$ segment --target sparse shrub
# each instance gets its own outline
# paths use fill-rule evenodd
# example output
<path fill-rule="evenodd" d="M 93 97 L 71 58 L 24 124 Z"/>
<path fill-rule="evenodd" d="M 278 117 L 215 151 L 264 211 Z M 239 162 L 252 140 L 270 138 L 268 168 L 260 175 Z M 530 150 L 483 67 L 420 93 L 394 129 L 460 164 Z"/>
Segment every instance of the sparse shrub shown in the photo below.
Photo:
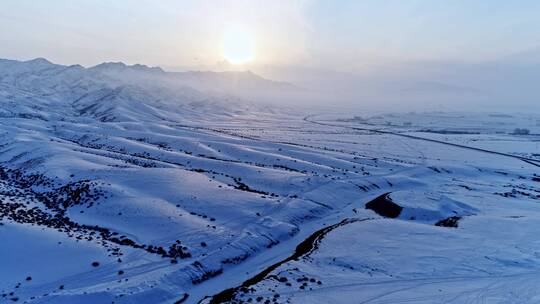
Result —
<path fill-rule="evenodd" d="M 518 128 L 514 129 L 514 130 L 512 134 L 515 135 L 528 135 L 530 134 L 530 130 L 525 128 Z"/>

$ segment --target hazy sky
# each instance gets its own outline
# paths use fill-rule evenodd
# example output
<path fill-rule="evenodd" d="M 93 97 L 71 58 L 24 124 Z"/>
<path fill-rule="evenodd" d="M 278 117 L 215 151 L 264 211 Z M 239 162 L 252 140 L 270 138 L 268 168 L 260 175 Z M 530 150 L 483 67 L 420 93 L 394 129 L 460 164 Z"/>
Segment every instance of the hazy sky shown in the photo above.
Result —
<path fill-rule="evenodd" d="M 91 65 L 105 61 L 118 61 L 166 66 L 184 66 L 213 65 L 223 60 L 220 48 L 220 40 L 225 27 L 240 26 L 252 32 L 256 42 L 256 58 L 254 63 L 261 64 L 296 65 L 343 70 L 352 70 L 372 63 L 425 60 L 477 62 L 494 60 L 518 53 L 533 53 L 540 49 L 540 1 L 532 0 L 513 1 L 493 0 L 398 0 L 394 1 L 372 0 L 318 0 L 284 1 L 172 0 L 49 0 L 45 1 L 25 0 L 2 0 L 0 14 L 0 57 L 19 59 L 45 57 L 57 63 Z"/>

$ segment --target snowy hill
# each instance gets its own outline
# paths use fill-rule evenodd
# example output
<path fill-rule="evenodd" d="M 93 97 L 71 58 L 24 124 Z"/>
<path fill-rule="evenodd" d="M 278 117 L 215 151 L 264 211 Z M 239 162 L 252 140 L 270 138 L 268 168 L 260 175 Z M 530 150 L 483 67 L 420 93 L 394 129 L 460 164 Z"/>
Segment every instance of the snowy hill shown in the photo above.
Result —
<path fill-rule="evenodd" d="M 538 299 L 539 245 L 535 237 L 540 216 L 540 157 L 535 151 L 539 135 L 532 126 L 540 118 L 531 114 L 501 115 L 451 115 L 447 113 L 419 113 L 357 116 L 304 113 L 300 110 L 275 110 L 246 100 L 243 89 L 289 90 L 289 84 L 269 81 L 248 72 L 215 73 L 205 72 L 170 73 L 141 65 L 128 66 L 121 63 L 106 63 L 90 68 L 57 65 L 42 59 L 23 62 L 0 60 L 0 302 L 43 303 L 241 303 L 245 301 L 282 303 L 435 302 L 439 300 L 460 303 L 475 299 L 503 303 L 515 301 L 528 302 Z M 435 133 L 437 123 L 445 130 L 464 124 L 476 132 Z M 514 127 L 530 127 L 531 135 L 509 134 Z"/>

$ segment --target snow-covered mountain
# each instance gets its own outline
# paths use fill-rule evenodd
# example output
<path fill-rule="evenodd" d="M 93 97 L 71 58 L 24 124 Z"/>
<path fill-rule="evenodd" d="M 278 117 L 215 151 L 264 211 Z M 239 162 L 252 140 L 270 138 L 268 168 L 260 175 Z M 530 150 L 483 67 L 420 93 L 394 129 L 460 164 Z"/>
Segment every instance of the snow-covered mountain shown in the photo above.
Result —
<path fill-rule="evenodd" d="M 213 113 L 228 114 L 245 110 L 254 105 L 249 100 L 248 92 L 269 90 L 294 89 L 292 85 L 265 79 L 251 72 L 180 72 L 168 73 L 157 67 L 149 67 L 137 64 L 130 66 L 120 63 L 105 63 L 89 68 L 85 68 L 79 65 L 65 66 L 52 63 L 42 58 L 23 62 L 11 60 L 0 60 L 0 93 L 3 99 L 2 116 L 7 117 L 14 115 L 28 115 L 46 119 L 66 119 L 70 116 L 79 116 L 98 119 L 102 121 L 126 121 L 164 119 L 174 121 L 181 121 L 183 112 L 192 113 L 196 109 L 211 108 Z"/>
<path fill-rule="evenodd" d="M 539 117 L 531 114 L 410 113 L 406 114 L 332 113 L 328 110 L 276 110 L 246 99 L 251 91 L 297 90 L 290 85 L 263 79 L 249 72 L 200 72 L 170 73 L 141 65 L 128 66 L 121 63 L 106 63 L 90 68 L 56 65 L 42 58 L 25 62 L 0 60 L 0 302 L 41 303 L 259 303 L 457 302 L 531 302 L 537 300 L 540 269 L 539 246 L 536 237 L 540 216 Z M 511 132 L 516 128 L 529 130 L 528 134 Z"/>

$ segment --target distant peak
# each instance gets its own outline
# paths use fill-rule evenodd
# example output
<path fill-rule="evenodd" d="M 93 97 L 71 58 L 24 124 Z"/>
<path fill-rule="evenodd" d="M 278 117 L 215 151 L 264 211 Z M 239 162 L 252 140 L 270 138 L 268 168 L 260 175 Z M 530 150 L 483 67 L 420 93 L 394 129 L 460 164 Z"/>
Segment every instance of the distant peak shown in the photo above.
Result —
<path fill-rule="evenodd" d="M 138 64 L 136 64 L 129 67 L 137 70 L 148 71 L 161 72 L 165 72 L 159 67 L 150 67 L 146 65 Z"/>
<path fill-rule="evenodd" d="M 78 64 L 73 64 L 75 65 L 70 65 L 69 68 L 84 69 L 84 67 L 82 65 Z"/>
<path fill-rule="evenodd" d="M 128 66 L 122 62 L 104 62 L 102 63 L 97 65 L 91 68 L 95 69 L 99 69 L 116 68 L 124 68 Z"/>
<path fill-rule="evenodd" d="M 53 63 L 44 58 L 41 57 L 30 60 L 24 62 L 26 63 L 35 64 L 43 65 L 45 64 L 49 65 L 52 65 Z"/>
<path fill-rule="evenodd" d="M 128 70 L 146 72 L 160 72 L 158 73 L 165 72 L 159 67 L 150 67 L 142 64 L 128 65 L 122 62 L 104 62 L 93 67 L 90 69 L 101 70 Z"/>

